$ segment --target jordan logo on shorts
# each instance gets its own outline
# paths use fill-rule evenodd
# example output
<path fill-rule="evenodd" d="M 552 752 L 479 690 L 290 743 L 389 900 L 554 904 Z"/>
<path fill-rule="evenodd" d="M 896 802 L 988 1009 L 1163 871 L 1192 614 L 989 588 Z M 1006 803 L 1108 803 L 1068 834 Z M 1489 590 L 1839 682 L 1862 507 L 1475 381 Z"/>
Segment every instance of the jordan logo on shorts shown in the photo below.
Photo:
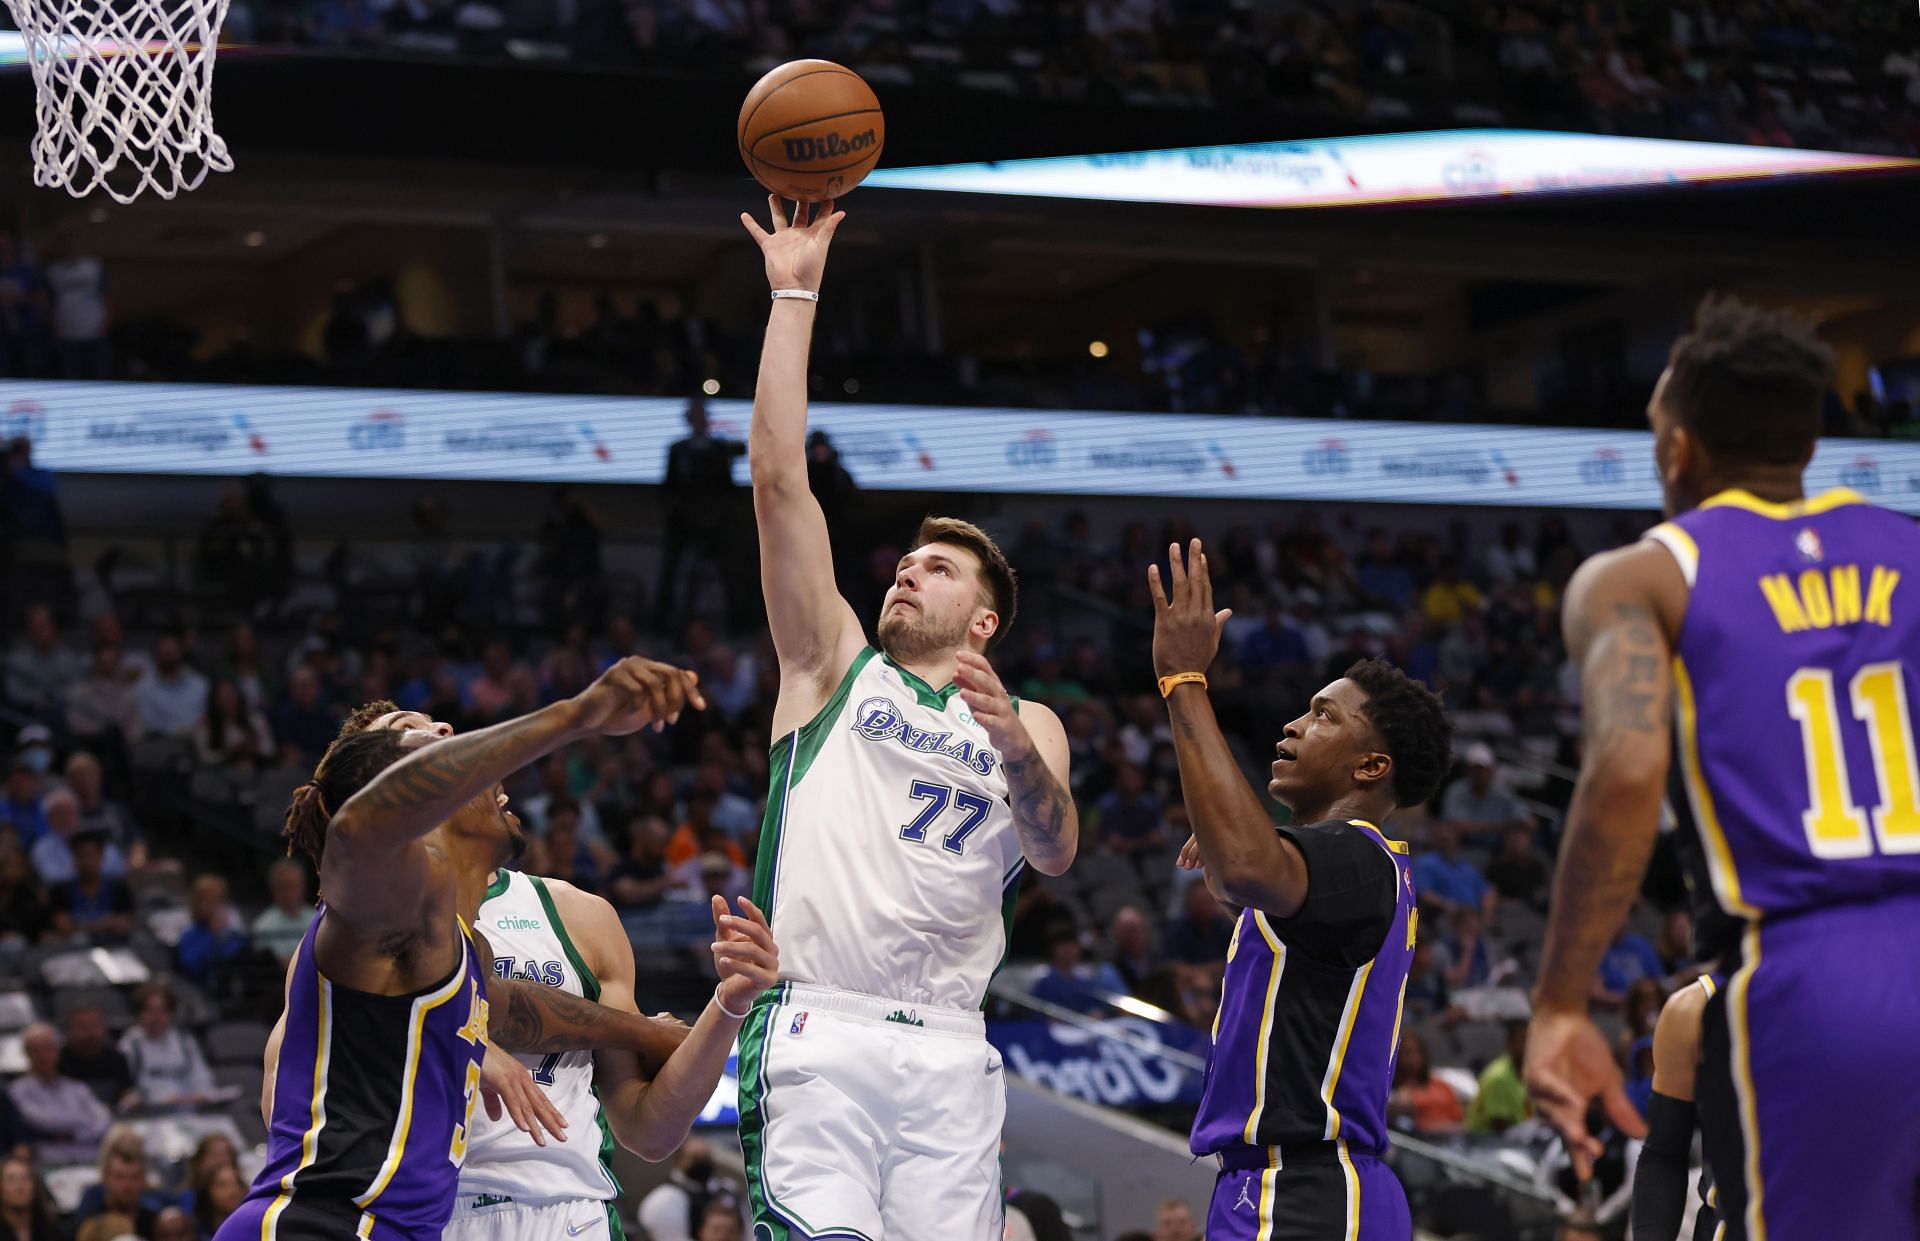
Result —
<path fill-rule="evenodd" d="M 799 1035 L 803 1033 L 808 1016 L 808 1011 L 802 1011 L 796 1014 L 790 1026 L 790 1035 Z"/>
<path fill-rule="evenodd" d="M 1250 1197 L 1250 1186 L 1254 1182 L 1250 1179 L 1241 1183 L 1239 1196 L 1233 1207 L 1236 1211 L 1244 1207 L 1250 1209 L 1256 1209 L 1256 1205 Z"/>

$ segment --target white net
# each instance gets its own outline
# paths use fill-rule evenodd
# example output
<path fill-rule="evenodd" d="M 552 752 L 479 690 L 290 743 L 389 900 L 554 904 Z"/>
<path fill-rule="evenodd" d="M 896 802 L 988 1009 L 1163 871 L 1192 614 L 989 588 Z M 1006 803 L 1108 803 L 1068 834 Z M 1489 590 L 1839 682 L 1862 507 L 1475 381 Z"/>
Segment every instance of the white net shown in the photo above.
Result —
<path fill-rule="evenodd" d="M 125 204 L 147 190 L 166 198 L 197 187 L 209 171 L 230 171 L 232 162 L 225 144 L 212 128 L 212 78 L 218 35 L 229 0 L 4 0 L 23 35 L 36 88 L 38 129 L 33 148 L 36 185 L 64 188 L 78 198 L 99 189 Z"/>

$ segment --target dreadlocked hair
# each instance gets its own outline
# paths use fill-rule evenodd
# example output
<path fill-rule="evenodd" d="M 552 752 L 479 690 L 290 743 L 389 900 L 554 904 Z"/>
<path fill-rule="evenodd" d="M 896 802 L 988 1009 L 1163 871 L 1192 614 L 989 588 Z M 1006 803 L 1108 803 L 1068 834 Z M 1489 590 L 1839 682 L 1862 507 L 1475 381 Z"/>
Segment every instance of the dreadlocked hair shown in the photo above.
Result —
<path fill-rule="evenodd" d="M 1439 696 L 1392 665 L 1377 659 L 1364 659 L 1351 666 L 1344 675 L 1368 695 L 1362 711 L 1374 727 L 1393 762 L 1393 785 L 1396 805 L 1404 807 L 1427 802 L 1437 790 L 1451 763 L 1451 727 Z"/>
<path fill-rule="evenodd" d="M 297 848 L 307 853 L 317 871 L 322 863 L 328 825 L 334 813 L 385 769 L 404 756 L 400 734 L 389 730 L 368 730 L 342 736 L 333 742 L 317 766 L 312 780 L 295 790 L 281 829 L 290 853 Z"/>
<path fill-rule="evenodd" d="M 396 703 L 388 700 L 375 700 L 364 704 L 352 712 L 343 723 L 336 737 L 336 741 L 352 735 L 366 731 L 377 719 L 400 710 Z"/>

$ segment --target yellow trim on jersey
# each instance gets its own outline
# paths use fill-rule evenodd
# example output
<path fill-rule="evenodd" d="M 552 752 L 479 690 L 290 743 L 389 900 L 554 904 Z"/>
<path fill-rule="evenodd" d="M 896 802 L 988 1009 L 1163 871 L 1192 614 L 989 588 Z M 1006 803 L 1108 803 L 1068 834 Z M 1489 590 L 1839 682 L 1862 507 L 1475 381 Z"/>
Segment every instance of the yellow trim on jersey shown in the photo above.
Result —
<path fill-rule="evenodd" d="M 1344 1059 L 1366 985 L 1375 962 L 1370 960 L 1357 971 L 1340 1021 L 1339 1034 L 1322 1083 L 1321 1096 L 1328 1112 L 1328 1119 L 1323 1136 L 1327 1140 L 1339 1139 L 1341 1117 L 1332 1100 L 1344 1065 Z"/>
<path fill-rule="evenodd" d="M 1785 520 L 1824 513 L 1838 507 L 1867 503 L 1864 497 L 1850 488 L 1840 487 L 1815 496 L 1785 503 L 1767 502 L 1744 489 L 1736 488 L 1725 490 L 1702 502 L 1698 508 L 1732 507 L 1748 511 L 1776 520 Z"/>
<path fill-rule="evenodd" d="M 355 1234 L 359 1241 L 370 1241 L 372 1229 L 375 1222 L 375 1216 L 370 1212 L 363 1212 Z"/>
<path fill-rule="evenodd" d="M 1393 1056 L 1397 1056 L 1397 1051 L 1400 1045 L 1400 1037 L 1404 1008 L 1405 993 L 1408 981 L 1407 976 L 1403 974 L 1396 1003 L 1396 1014 L 1390 1044 Z"/>
<path fill-rule="evenodd" d="M 1706 994 L 1709 999 L 1713 998 L 1717 991 L 1717 986 L 1710 975 L 1702 974 L 1696 980 Z"/>
<path fill-rule="evenodd" d="M 310 1094 L 310 1124 L 302 1136 L 300 1161 L 282 1179 L 279 1194 L 262 1216 L 261 1241 L 271 1241 L 275 1237 L 279 1218 L 290 1203 L 294 1181 L 299 1172 L 312 1165 L 317 1157 L 318 1137 L 326 1121 L 324 1098 L 331 1048 L 331 985 L 315 964 L 314 971 L 318 986 L 318 1023 L 313 1084 Z"/>
<path fill-rule="evenodd" d="M 402 1162 L 409 1133 L 424 1025 L 429 1013 L 461 992 L 468 984 L 467 969 L 472 947 L 465 924 L 461 921 L 462 953 L 450 980 L 437 992 L 414 999 L 412 1007 L 405 1070 L 402 1083 L 402 1106 L 386 1158 L 376 1178 L 366 1191 L 352 1201 L 365 1211 L 384 1191 Z"/>
<path fill-rule="evenodd" d="M 1343 1167 L 1347 1194 L 1347 1223 L 1344 1241 L 1358 1241 L 1359 1233 L 1361 1191 L 1356 1170 L 1351 1160 L 1346 1140 L 1339 1140 L 1336 1146 L 1338 1160 Z"/>
<path fill-rule="evenodd" d="M 1676 561 L 1688 588 L 1695 586 L 1699 562 L 1699 551 L 1697 543 L 1687 531 L 1675 522 L 1669 521 L 1655 526 L 1644 533 L 1641 539 L 1654 541 L 1667 549 Z"/>
<path fill-rule="evenodd" d="M 1391 851 L 1403 855 L 1409 853 L 1409 847 L 1406 842 L 1386 837 L 1383 831 L 1371 823 L 1360 820 L 1348 820 L 1353 825 L 1365 829 L 1369 832 L 1385 847 Z"/>
<path fill-rule="evenodd" d="M 1766 1230 L 1762 1207 L 1762 1185 L 1757 1108 L 1751 1063 L 1751 1033 L 1749 1027 L 1747 1004 L 1752 979 L 1760 960 L 1761 950 L 1760 930 L 1758 924 L 1749 924 L 1743 936 L 1743 963 L 1730 981 L 1727 1012 L 1731 1040 L 1733 1079 L 1745 1152 L 1745 1176 L 1747 1188 L 1746 1235 L 1748 1241 L 1766 1241 Z"/>
<path fill-rule="evenodd" d="M 1268 944 L 1272 957 L 1256 1053 L 1255 1100 L 1243 1132 L 1244 1141 L 1249 1145 L 1259 1145 L 1256 1135 L 1264 1111 L 1266 1078 L 1273 1023 L 1275 1019 L 1277 990 L 1285 967 L 1286 948 L 1279 940 L 1260 911 L 1251 910 L 1253 921 Z M 1216 1013 L 1216 1031 L 1219 1018 Z"/>
<path fill-rule="evenodd" d="M 1278 1150 L 1269 1153 L 1268 1167 L 1260 1173 L 1261 1187 L 1257 1226 L 1254 1241 L 1271 1241 L 1274 1223 L 1273 1210 L 1277 1190 Z"/>
<path fill-rule="evenodd" d="M 1672 664 L 1675 693 L 1674 704 L 1680 736 L 1683 773 L 1696 826 L 1701 835 L 1713 889 L 1723 908 L 1733 915 L 1748 919 L 1758 918 L 1760 912 L 1744 900 L 1734 859 L 1714 807 L 1711 791 L 1704 780 L 1698 746 L 1696 707 L 1691 679 L 1683 659 L 1676 655 Z"/>

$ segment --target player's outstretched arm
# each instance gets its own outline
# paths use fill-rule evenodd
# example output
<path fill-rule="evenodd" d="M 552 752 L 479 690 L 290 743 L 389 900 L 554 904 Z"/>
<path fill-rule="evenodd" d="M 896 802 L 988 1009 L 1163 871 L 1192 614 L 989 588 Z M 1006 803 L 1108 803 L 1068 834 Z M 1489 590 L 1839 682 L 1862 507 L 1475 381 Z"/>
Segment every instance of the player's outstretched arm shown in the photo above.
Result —
<path fill-rule="evenodd" d="M 1076 856 L 1079 825 L 1077 808 L 1069 790 L 1070 753 L 1065 731 L 1055 712 L 1041 704 L 1024 700 L 1016 706 L 986 657 L 969 649 L 958 652 L 955 681 L 968 708 L 988 734 L 1008 781 L 1008 798 L 1027 863 L 1046 876 L 1064 874 Z"/>
<path fill-rule="evenodd" d="M 786 699 L 790 682 L 821 687 L 821 696 L 857 653 L 864 640 L 858 619 L 836 590 L 829 533 L 823 512 L 809 489 L 806 465 L 808 359 L 816 305 L 803 297 L 773 300 L 761 358 L 749 439 L 754 501 L 760 545 L 763 586 Z M 769 197 L 771 232 L 743 213 L 741 219 L 763 253 L 770 288 L 818 292 L 830 243 L 843 215 L 830 202 L 813 208 L 800 203 L 791 222 L 779 197 Z"/>
<path fill-rule="evenodd" d="M 1616 1125 L 1637 1137 L 1645 1130 L 1626 1096 L 1610 1049 L 1588 1016 L 1588 989 L 1609 944 L 1624 923 L 1639 889 L 1655 840 L 1669 762 L 1672 685 L 1670 632 L 1684 608 L 1685 584 L 1671 556 L 1658 544 L 1642 543 L 1590 559 L 1571 580 L 1563 608 L 1567 650 L 1581 674 L 1584 759 L 1567 817 L 1555 878 L 1527 1052 L 1526 1080 L 1542 1116 L 1563 1133 L 1583 1179 L 1600 1146 L 1584 1127 L 1588 1105 L 1598 1095 Z"/>
<path fill-rule="evenodd" d="M 619 661 L 579 695 L 530 714 L 478 731 L 429 742 L 384 771 L 340 807 L 329 826 L 322 881 L 330 909 L 344 914 L 358 929 L 417 922 L 432 860 L 420 840 L 463 806 L 521 768 L 569 742 L 592 734 L 621 735 L 673 720 L 687 704 L 704 708 L 693 673 L 636 656 Z"/>
<path fill-rule="evenodd" d="M 665 1066 L 645 1080 L 630 1074 L 623 1080 L 608 1082 L 622 1070 L 612 1062 L 600 1074 L 603 1101 L 612 1130 L 624 1146 L 653 1163 L 672 1158 L 714 1093 L 743 1021 L 730 1013 L 748 1014 L 757 996 L 778 982 L 778 954 L 764 913 L 743 897 L 738 913 L 729 913 L 722 897 L 711 898 L 716 934 L 714 956 L 720 979 L 716 992 Z M 626 970 L 627 1003 L 631 1004 L 632 950 L 622 934 L 619 945 Z"/>
<path fill-rule="evenodd" d="M 1191 848 L 1182 850 L 1182 865 L 1204 863 L 1210 890 L 1226 902 L 1287 919 L 1301 912 L 1308 894 L 1308 870 L 1300 851 L 1274 830 L 1271 815 L 1243 776 L 1219 726 L 1203 683 L 1187 682 L 1173 687 L 1167 697 L 1183 794 L 1194 836 Z M 1157 566 L 1149 566 L 1149 583 L 1155 606 L 1153 658 L 1157 677 L 1205 672 L 1214 659 L 1229 610 L 1214 611 L 1209 569 L 1199 539 L 1194 539 L 1184 556 L 1178 545 L 1171 546 L 1169 580 L 1163 584 Z"/>

